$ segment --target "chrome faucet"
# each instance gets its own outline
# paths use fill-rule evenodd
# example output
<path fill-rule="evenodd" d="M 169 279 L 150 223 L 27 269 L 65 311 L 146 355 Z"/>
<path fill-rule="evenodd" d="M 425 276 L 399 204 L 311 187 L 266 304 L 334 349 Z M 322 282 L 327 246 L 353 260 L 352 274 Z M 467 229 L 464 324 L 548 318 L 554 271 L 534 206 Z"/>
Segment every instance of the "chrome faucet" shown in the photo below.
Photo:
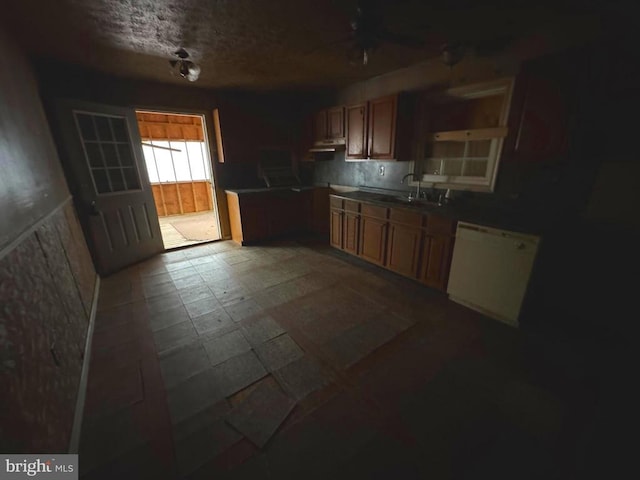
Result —
<path fill-rule="evenodd" d="M 410 172 L 403 177 L 401 181 L 404 185 L 406 179 L 409 177 L 413 177 L 418 183 L 416 193 L 416 197 L 414 198 L 419 199 L 420 197 L 420 189 L 421 175 L 419 175 L 415 173 Z M 409 200 L 411 201 L 412 200 L 411 191 L 409 194 Z"/>

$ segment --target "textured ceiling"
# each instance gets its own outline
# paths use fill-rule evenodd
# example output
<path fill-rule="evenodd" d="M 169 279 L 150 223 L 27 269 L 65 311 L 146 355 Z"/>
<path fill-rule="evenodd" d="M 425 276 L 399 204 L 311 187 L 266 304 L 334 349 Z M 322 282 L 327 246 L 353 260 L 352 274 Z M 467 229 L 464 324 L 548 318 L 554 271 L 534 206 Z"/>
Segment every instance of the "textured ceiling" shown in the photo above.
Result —
<path fill-rule="evenodd" d="M 486 1 L 461 0 L 438 3 L 415 0 L 377 1 L 377 9 L 388 31 L 410 35 L 425 42 L 425 48 L 410 48 L 384 43 L 377 49 L 366 67 L 351 67 L 346 57 L 351 20 L 357 7 L 355 0 L 16 0 L 4 8 L 4 13 L 19 40 L 30 53 L 75 63 L 122 76 L 151 79 L 164 82 L 187 83 L 182 78 L 172 76 L 167 61 L 178 47 L 184 47 L 202 68 L 202 73 L 196 85 L 202 87 L 228 87 L 258 89 L 333 87 L 343 86 L 415 63 L 427 61 L 439 62 L 434 56 L 439 46 L 446 40 L 464 40 L 472 43 L 508 36 L 515 37 L 510 49 L 540 35 L 552 36 L 572 29 L 566 27 L 576 13 L 575 8 L 543 7 L 540 2 L 510 2 L 510 7 L 494 8 Z"/>

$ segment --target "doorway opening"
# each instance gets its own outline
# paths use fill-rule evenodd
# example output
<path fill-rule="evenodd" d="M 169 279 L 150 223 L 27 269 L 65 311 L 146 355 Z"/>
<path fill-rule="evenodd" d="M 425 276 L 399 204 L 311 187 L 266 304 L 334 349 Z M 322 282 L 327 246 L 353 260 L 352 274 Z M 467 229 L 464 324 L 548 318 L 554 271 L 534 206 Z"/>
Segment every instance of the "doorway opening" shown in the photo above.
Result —
<path fill-rule="evenodd" d="M 215 199 L 215 187 L 205 128 L 204 117 L 200 115 L 138 110 L 136 114 L 144 156 L 159 220 L 164 247 L 168 250 L 221 239 L 219 220 Z"/>

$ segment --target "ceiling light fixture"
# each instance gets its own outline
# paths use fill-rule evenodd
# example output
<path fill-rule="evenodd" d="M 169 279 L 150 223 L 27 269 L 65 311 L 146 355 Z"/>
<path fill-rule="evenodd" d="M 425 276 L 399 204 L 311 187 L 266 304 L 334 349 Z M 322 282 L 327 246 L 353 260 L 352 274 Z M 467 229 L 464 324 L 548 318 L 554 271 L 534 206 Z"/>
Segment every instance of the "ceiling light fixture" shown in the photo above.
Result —
<path fill-rule="evenodd" d="M 355 45 L 347 50 L 347 58 L 351 66 L 364 66 L 368 65 L 371 55 L 373 52 L 373 48 L 364 47 L 364 46 Z"/>
<path fill-rule="evenodd" d="M 465 46 L 458 42 L 449 42 L 451 43 L 446 43 L 441 46 L 442 63 L 447 66 L 451 68 L 462 60 L 465 54 Z"/>
<path fill-rule="evenodd" d="M 188 52 L 183 47 L 173 53 L 178 57 L 178 60 L 170 60 L 169 62 L 172 68 L 172 73 L 177 74 L 186 79 L 192 82 L 196 81 L 200 74 L 201 70 L 199 66 L 190 60 L 188 60 L 189 56 Z"/>

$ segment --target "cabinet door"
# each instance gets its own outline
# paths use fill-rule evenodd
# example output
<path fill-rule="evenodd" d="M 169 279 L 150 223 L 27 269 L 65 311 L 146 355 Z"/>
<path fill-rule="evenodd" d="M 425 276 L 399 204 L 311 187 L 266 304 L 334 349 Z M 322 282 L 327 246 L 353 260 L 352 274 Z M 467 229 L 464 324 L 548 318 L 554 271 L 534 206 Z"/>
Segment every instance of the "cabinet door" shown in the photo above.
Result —
<path fill-rule="evenodd" d="M 512 110 L 510 121 L 516 133 L 508 140 L 505 151 L 509 154 L 513 149 L 513 158 L 518 161 L 531 161 L 547 163 L 557 163 L 567 161 L 569 153 L 569 141 L 572 116 L 578 108 L 583 79 L 586 69 L 587 59 L 583 50 L 573 49 L 568 51 L 542 57 L 526 62 L 522 67 L 522 73 L 517 77 Z"/>
<path fill-rule="evenodd" d="M 328 131 L 327 134 L 328 138 L 333 139 L 345 138 L 344 121 L 344 107 L 341 106 L 332 108 L 327 111 L 327 127 Z"/>
<path fill-rule="evenodd" d="M 250 205 L 241 205 L 242 238 L 241 243 L 244 245 L 248 243 L 256 242 L 268 238 L 270 234 L 270 226 L 268 220 L 268 205 L 250 204 Z"/>
<path fill-rule="evenodd" d="M 442 291 L 446 291 L 447 284 L 451 260 L 451 256 L 453 243 L 453 238 L 448 236 L 429 235 L 425 235 L 422 250 L 422 262 L 420 270 L 420 279 L 424 284 Z"/>
<path fill-rule="evenodd" d="M 332 209 L 330 213 L 330 242 L 331 246 L 339 249 L 343 249 L 343 218 L 344 212 L 340 210 Z"/>
<path fill-rule="evenodd" d="M 352 254 L 357 255 L 358 251 L 359 230 L 360 224 L 360 214 L 353 212 L 344 212 L 343 219 L 343 230 L 342 247 L 344 251 Z"/>
<path fill-rule="evenodd" d="M 314 135 L 314 142 L 321 142 L 327 139 L 328 136 L 327 131 L 327 110 L 323 110 L 315 114 L 313 123 Z"/>
<path fill-rule="evenodd" d="M 394 224 L 389 224 L 389 230 L 387 252 L 387 268 L 397 273 L 413 278 L 418 277 L 418 262 L 420 250 L 420 241 L 422 234 L 421 229 Z"/>
<path fill-rule="evenodd" d="M 367 156 L 367 148 L 366 144 L 367 140 L 367 126 L 366 122 L 367 116 L 367 103 L 357 104 L 346 108 L 346 146 L 345 159 L 365 159 Z"/>
<path fill-rule="evenodd" d="M 301 126 L 298 145 L 298 155 L 300 160 L 306 162 L 315 160 L 313 154 L 309 152 L 309 149 L 313 147 L 315 142 L 315 130 L 314 132 L 315 124 L 315 116 L 311 115 L 305 118 Z"/>
<path fill-rule="evenodd" d="M 360 232 L 360 243 L 359 256 L 368 261 L 379 265 L 384 266 L 385 260 L 387 232 L 388 224 L 386 220 L 363 216 L 361 219 Z"/>
<path fill-rule="evenodd" d="M 397 96 L 394 95 L 371 101 L 369 105 L 368 151 L 368 157 L 372 159 L 381 160 L 390 160 L 395 159 L 395 148 L 397 105 Z"/>

